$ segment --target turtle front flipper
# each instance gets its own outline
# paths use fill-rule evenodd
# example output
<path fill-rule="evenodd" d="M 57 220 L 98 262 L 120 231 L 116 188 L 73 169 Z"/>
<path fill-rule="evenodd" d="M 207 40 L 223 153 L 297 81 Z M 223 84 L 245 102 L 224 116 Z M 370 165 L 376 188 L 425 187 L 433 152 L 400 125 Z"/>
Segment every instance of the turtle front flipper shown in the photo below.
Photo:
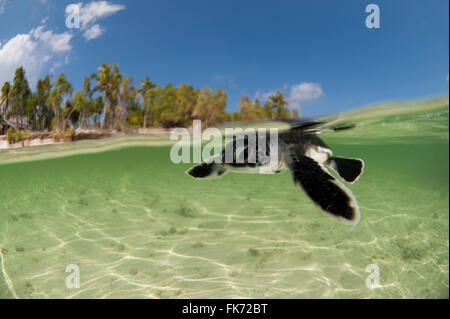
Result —
<path fill-rule="evenodd" d="M 187 174 L 194 178 L 199 179 L 213 178 L 222 177 L 226 172 L 226 168 L 222 165 L 213 161 L 206 161 L 202 163 L 192 167 L 188 170 L 186 171 L 186 175 Z"/>
<path fill-rule="evenodd" d="M 291 149 L 285 151 L 285 161 L 291 172 L 293 177 L 294 183 L 301 186 L 310 199 L 324 211 L 330 214 L 344 223 L 356 225 L 360 222 L 360 214 L 358 205 L 352 193 L 340 182 L 327 172 L 323 166 L 311 158 L 304 155 Z"/>

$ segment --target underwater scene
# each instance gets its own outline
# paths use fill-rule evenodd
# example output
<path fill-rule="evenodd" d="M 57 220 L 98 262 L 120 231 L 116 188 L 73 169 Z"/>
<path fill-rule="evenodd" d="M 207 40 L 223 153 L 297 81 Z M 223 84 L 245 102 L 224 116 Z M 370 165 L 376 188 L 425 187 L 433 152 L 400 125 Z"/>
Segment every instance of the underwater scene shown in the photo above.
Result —
<path fill-rule="evenodd" d="M 107 139 L 4 150 L 0 150 L 0 298 L 449 298 L 449 99 L 445 97 L 432 100 L 382 104 L 338 114 L 339 121 L 356 124 L 354 129 L 320 135 L 336 155 L 365 160 L 365 170 L 358 182 L 348 186 L 360 205 L 361 221 L 357 226 L 345 225 L 319 210 L 299 187 L 295 187 L 289 171 L 277 175 L 228 173 L 224 178 L 198 181 L 184 174 L 191 164 L 174 164 L 170 159 L 171 144 L 169 134 L 149 135 L 129 135 Z M 80 289 L 69 289 L 66 284 L 69 264 L 79 267 Z M 376 286 L 367 285 L 375 268 L 379 276 Z"/>

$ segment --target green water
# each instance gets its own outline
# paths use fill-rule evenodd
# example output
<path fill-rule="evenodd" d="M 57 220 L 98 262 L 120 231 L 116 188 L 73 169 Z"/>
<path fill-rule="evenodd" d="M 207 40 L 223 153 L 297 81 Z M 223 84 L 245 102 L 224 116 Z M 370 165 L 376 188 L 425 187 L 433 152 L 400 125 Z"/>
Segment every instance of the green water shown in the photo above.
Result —
<path fill-rule="evenodd" d="M 266 175 L 228 174 L 222 179 L 198 182 L 183 173 L 190 165 L 174 165 L 169 158 L 170 146 L 123 146 L 102 152 L 36 160 L 29 156 L 37 150 L 0 151 L 8 162 L 0 166 L 0 244 L 2 263 L 0 271 L 0 298 L 395 298 L 449 298 L 449 178 L 448 101 L 446 106 L 406 113 L 374 115 L 356 121 L 362 124 L 354 130 L 323 137 L 337 155 L 363 158 L 367 164 L 364 174 L 356 184 L 349 186 L 360 204 L 362 219 L 357 227 L 344 225 L 318 210 L 300 190 L 294 187 L 289 172 L 274 176 Z M 75 263 L 80 269 L 80 289 L 66 288 L 66 267 Z M 372 263 L 379 266 L 380 287 L 373 289 L 366 287 L 366 267 Z"/>

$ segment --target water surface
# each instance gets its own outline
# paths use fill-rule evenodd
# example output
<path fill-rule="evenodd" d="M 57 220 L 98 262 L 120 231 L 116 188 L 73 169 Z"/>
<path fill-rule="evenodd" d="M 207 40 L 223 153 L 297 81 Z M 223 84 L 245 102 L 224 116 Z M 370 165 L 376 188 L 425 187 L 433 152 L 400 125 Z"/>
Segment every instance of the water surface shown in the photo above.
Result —
<path fill-rule="evenodd" d="M 341 224 L 315 207 L 302 191 L 294 187 L 289 171 L 275 176 L 267 175 L 228 174 L 220 180 L 196 181 L 183 173 L 190 165 L 174 165 L 169 158 L 170 146 L 136 142 L 136 137 L 121 137 L 120 142 L 88 141 L 82 148 L 78 143 L 30 150 L 2 151 L 0 163 L 0 298 L 449 298 L 449 233 L 448 98 L 442 106 L 429 108 L 425 105 L 409 112 L 382 112 L 355 119 L 360 125 L 351 131 L 323 136 L 336 155 L 363 158 L 367 164 L 364 174 L 356 184 L 349 186 L 359 202 L 362 216 L 361 223 L 355 227 Z M 65 267 L 70 264 L 78 264 L 81 274 L 81 289 L 67 289 Z M 380 270 L 380 288 L 366 288 L 366 266 L 376 263 Z M 100 149 L 109 142 L 111 148 Z"/>

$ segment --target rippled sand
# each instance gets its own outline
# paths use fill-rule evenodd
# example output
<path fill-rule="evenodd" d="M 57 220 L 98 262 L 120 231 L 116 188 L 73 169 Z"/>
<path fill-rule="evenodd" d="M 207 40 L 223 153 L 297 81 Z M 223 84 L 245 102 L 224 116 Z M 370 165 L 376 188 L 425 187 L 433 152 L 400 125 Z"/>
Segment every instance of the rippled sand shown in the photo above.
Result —
<path fill-rule="evenodd" d="M 221 180 L 196 181 L 183 174 L 190 165 L 174 165 L 169 160 L 169 146 L 137 146 L 116 148 L 97 153 L 73 155 L 70 148 L 79 148 L 79 143 L 67 146 L 68 157 L 36 160 L 36 154 L 0 154 L 0 162 L 9 162 L 0 166 L 0 298 L 448 298 L 449 281 L 448 102 L 446 106 L 404 114 L 372 116 L 355 130 L 324 137 L 337 155 L 363 158 L 366 162 L 365 173 L 358 183 L 350 186 L 361 207 L 362 221 L 355 227 L 344 225 L 317 210 L 302 192 L 294 187 L 289 172 L 276 176 L 229 174 Z M 67 289 L 65 267 L 70 264 L 78 264 L 81 274 L 81 289 Z M 366 288 L 366 266 L 376 263 L 380 270 L 380 288 Z M 10 163 L 21 156 L 19 163 Z"/>

